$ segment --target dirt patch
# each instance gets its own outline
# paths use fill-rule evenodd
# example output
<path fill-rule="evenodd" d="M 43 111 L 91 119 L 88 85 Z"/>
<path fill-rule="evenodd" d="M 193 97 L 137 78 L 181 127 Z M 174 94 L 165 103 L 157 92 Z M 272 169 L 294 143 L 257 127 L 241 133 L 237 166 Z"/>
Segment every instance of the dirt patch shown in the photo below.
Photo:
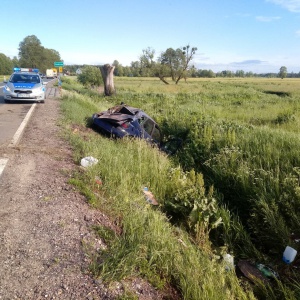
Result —
<path fill-rule="evenodd" d="M 101 280 L 93 278 L 89 271 L 90 258 L 84 249 L 83 244 L 88 244 L 96 251 L 104 243 L 95 236 L 91 229 L 92 225 L 102 223 L 108 226 L 109 220 L 101 211 L 91 208 L 87 203 L 85 198 L 72 186 L 67 183 L 71 173 L 79 167 L 72 161 L 72 148 L 59 136 L 60 129 L 57 123 L 59 115 L 59 100 L 53 97 L 38 105 L 17 147 L 5 150 L 2 154 L 9 159 L 8 163 L 0 179 L 0 270 L 0 299 L 115 299 L 123 290 L 122 282 L 112 289 L 108 289 Z M 132 289 L 139 299 L 162 299 L 155 289 L 145 282 L 136 278 L 132 283 Z M 52 87 L 51 92 L 56 95 Z"/>

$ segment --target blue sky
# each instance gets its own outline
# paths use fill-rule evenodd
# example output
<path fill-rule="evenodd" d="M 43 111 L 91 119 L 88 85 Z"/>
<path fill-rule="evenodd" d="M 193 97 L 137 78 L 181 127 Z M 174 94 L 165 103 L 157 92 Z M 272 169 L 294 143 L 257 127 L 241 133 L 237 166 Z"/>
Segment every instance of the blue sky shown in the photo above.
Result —
<path fill-rule="evenodd" d="M 150 0 L 6 0 L 1 0 L 1 35 L 0 52 L 10 57 L 18 56 L 19 43 L 28 35 L 36 35 L 44 47 L 57 50 L 66 64 L 95 64 L 112 63 L 115 59 L 124 66 L 139 59 L 143 49 L 150 47 L 155 50 L 156 56 L 168 48 L 177 48 L 188 45 L 199 48 L 193 62 L 198 69 L 210 69 L 216 72 L 224 70 L 243 70 L 257 73 L 278 72 L 281 66 L 286 66 L 289 72 L 300 73 L 300 0 Z"/>

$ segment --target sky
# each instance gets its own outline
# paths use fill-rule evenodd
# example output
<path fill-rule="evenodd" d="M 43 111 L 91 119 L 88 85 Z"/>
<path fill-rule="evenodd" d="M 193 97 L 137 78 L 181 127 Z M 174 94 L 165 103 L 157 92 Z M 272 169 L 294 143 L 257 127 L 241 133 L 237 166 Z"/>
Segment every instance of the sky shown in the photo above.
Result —
<path fill-rule="evenodd" d="M 168 48 L 176 49 L 188 45 L 198 48 L 193 60 L 194 66 L 198 69 L 210 70 L 214 72 L 243 70 L 247 72 L 261 73 L 278 72 L 281 66 L 287 67 L 287 72 L 300 73 L 300 0 L 24 0 L 1 0 L 1 31 L 0 52 L 11 58 L 18 55 L 19 44 L 28 36 L 35 35 L 40 41 L 43 47 L 58 51 L 65 65 L 74 64 L 84 64 L 95 65 L 113 63 L 115 59 L 124 66 L 129 66 L 131 62 L 137 61 L 146 48 L 154 49 L 156 58 Z"/>

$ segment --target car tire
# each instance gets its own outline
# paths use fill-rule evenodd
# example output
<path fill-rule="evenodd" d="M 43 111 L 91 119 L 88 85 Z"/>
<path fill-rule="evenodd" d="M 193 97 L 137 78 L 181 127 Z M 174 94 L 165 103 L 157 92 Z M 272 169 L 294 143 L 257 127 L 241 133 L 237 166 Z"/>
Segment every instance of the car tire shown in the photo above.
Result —
<path fill-rule="evenodd" d="M 6 103 L 10 103 L 12 101 L 10 100 L 4 99 L 5 104 Z"/>

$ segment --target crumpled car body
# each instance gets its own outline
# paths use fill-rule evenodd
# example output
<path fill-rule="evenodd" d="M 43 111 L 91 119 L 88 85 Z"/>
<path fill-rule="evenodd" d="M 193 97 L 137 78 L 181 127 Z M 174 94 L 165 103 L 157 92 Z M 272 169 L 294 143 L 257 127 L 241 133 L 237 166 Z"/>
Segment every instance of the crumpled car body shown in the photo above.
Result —
<path fill-rule="evenodd" d="M 100 130 L 103 133 L 116 138 L 130 137 L 134 137 L 144 139 L 151 143 L 157 144 L 159 147 L 162 141 L 162 135 L 159 127 L 157 123 L 141 109 L 133 107 L 123 104 L 112 107 L 106 111 L 98 113 L 93 114 L 92 118 L 93 122 L 93 126 Z"/>

